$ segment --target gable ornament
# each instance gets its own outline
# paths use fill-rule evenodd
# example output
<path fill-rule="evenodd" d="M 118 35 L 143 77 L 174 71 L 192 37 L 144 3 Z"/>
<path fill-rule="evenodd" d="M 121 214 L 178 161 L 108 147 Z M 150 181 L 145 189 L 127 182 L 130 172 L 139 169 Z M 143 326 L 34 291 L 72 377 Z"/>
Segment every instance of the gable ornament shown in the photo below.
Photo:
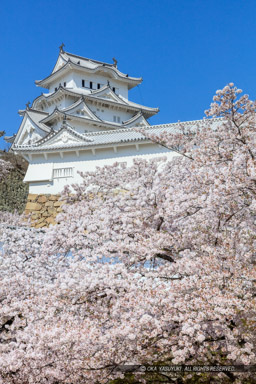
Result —
<path fill-rule="evenodd" d="M 117 66 L 118 61 L 115 59 L 115 57 L 112 58 L 114 65 L 114 67 L 118 67 Z"/>
<path fill-rule="evenodd" d="M 64 49 L 62 49 L 66 46 L 65 45 L 63 42 L 59 47 L 60 53 L 64 53 Z"/>

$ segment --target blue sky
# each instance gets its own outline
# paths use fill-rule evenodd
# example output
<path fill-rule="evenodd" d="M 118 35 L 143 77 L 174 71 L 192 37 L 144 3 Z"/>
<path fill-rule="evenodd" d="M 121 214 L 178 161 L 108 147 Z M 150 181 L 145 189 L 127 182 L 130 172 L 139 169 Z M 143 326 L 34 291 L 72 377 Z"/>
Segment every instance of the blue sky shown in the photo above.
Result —
<path fill-rule="evenodd" d="M 256 0 L 217 0 L 213 1 L 201 0 L 91 0 L 21 0 L 2 0 L 0 7 L 0 32 L 1 54 L 0 66 L 1 82 L 0 94 L 1 122 L 0 130 L 5 130 L 8 135 L 16 132 L 21 121 L 17 111 L 24 108 L 27 101 L 32 101 L 44 90 L 35 86 L 34 81 L 46 77 L 52 69 L 57 59 L 59 45 L 64 42 L 66 51 L 111 63 L 114 55 L 118 60 L 118 66 L 120 70 L 132 76 L 143 76 L 143 83 L 130 92 L 130 98 L 134 101 L 154 107 L 160 107 L 160 113 L 150 120 L 151 124 L 165 123 L 202 118 L 211 101 L 215 91 L 231 81 L 250 95 L 252 99 L 256 98 Z M 3 149 L 5 145 L 1 138 L 0 145 Z"/>

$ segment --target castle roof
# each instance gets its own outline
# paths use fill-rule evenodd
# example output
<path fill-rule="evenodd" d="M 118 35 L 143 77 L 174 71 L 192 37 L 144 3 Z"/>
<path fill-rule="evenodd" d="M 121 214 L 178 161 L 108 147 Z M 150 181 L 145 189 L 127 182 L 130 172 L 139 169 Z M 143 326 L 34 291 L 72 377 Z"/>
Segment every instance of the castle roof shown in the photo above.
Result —
<path fill-rule="evenodd" d="M 50 75 L 43 79 L 35 81 L 36 85 L 46 88 L 49 88 L 52 83 L 55 82 L 63 76 L 71 71 L 77 71 L 86 73 L 95 73 L 100 74 L 104 76 L 113 78 L 121 81 L 128 84 L 128 88 L 130 89 L 142 82 L 142 78 L 131 77 L 127 74 L 125 74 L 118 70 L 116 64 L 110 64 L 99 61 L 94 60 L 62 51 L 60 51 L 57 61 Z"/>
<path fill-rule="evenodd" d="M 117 123 L 105 121 L 102 120 L 94 114 L 84 102 L 83 100 L 79 100 L 74 107 L 74 105 L 70 106 L 74 109 L 82 104 L 84 109 L 86 108 L 85 115 L 79 115 L 70 113 L 72 109 L 69 107 L 65 109 L 61 110 L 57 108 L 49 115 L 45 117 L 41 122 L 45 124 L 49 124 L 57 119 L 60 120 L 60 119 L 70 121 L 80 121 L 84 123 L 88 123 L 96 126 L 102 129 L 119 129 L 122 127 L 130 127 L 134 126 L 139 123 L 144 126 L 148 126 L 149 124 L 140 111 L 139 113 L 138 113 L 130 119 L 123 121 L 121 126 Z"/>
<path fill-rule="evenodd" d="M 4 140 L 8 143 L 12 143 L 11 144 L 14 142 L 16 135 L 11 135 L 13 136 L 4 136 Z"/>
<path fill-rule="evenodd" d="M 111 130 L 106 131 L 98 132 L 85 133 L 84 136 L 86 140 L 85 142 L 80 141 L 74 142 L 70 140 L 66 143 L 60 143 L 52 145 L 49 142 L 46 137 L 44 141 L 41 141 L 33 145 L 14 145 L 13 150 L 21 152 L 40 152 L 63 149 L 72 149 L 70 148 L 79 149 L 84 149 L 94 147 L 102 146 L 110 144 L 118 144 L 130 142 L 149 141 L 145 136 L 140 133 L 133 130 L 127 129 L 121 129 L 117 130 Z M 57 131 L 48 137 L 51 139 L 61 131 Z M 65 128 L 61 127 L 62 132 L 65 131 Z M 91 141 L 87 140 L 91 138 Z"/>
<path fill-rule="evenodd" d="M 37 110 L 29 109 L 24 111 L 24 116 L 27 115 L 36 125 L 39 128 L 43 131 L 48 132 L 52 129 L 46 125 L 42 122 L 42 120 L 46 115 L 45 113 Z"/>
<path fill-rule="evenodd" d="M 97 101 L 98 103 L 102 103 L 114 106 L 118 106 L 120 108 L 131 111 L 136 111 L 141 110 L 146 118 L 148 118 L 158 113 L 160 108 L 155 108 L 149 107 L 139 104 L 129 101 L 131 100 L 126 99 L 120 95 L 115 94 L 111 88 L 107 85 L 103 86 L 101 89 L 93 91 L 89 94 L 78 91 L 72 90 L 65 88 L 60 85 L 56 91 L 48 94 L 43 94 L 39 96 L 34 100 L 32 104 L 32 108 L 38 108 L 41 103 L 46 102 L 44 103 L 51 102 L 55 99 L 66 96 L 70 96 L 76 98 L 81 98 L 82 95 L 86 101 L 87 100 L 93 102 Z"/>
<path fill-rule="evenodd" d="M 80 139 L 75 141 L 70 139 L 65 142 L 59 140 L 53 141 L 53 138 L 60 138 L 60 134 L 64 134 L 67 130 L 75 132 L 71 127 L 67 128 L 64 124 L 59 131 L 50 133 L 50 134 L 38 142 L 30 145 L 13 145 L 13 150 L 18 152 L 27 153 L 37 153 L 62 150 L 84 150 L 92 148 L 97 148 L 105 146 L 122 145 L 129 143 L 151 142 L 146 136 L 134 129 L 121 129 L 87 133 L 81 134 L 75 134 L 83 137 L 84 141 Z M 181 123 L 173 123 L 171 124 L 165 124 L 143 127 L 145 133 L 154 134 L 160 134 L 164 132 L 175 132 Z M 182 125 L 189 126 L 196 126 L 205 122 L 203 120 L 182 122 Z M 217 118 L 209 120 L 212 126 L 219 123 L 220 119 Z"/>
<path fill-rule="evenodd" d="M 88 58 L 82 56 L 67 52 L 63 50 L 62 50 L 59 55 L 58 59 L 61 58 L 63 62 L 67 62 L 69 60 L 75 63 L 81 62 L 80 63 L 81 65 L 91 67 L 89 68 L 94 68 L 98 65 L 103 65 L 103 64 L 110 67 L 114 67 L 115 66 L 113 63 L 109 63 Z M 52 72 L 56 71 L 56 64 Z"/>

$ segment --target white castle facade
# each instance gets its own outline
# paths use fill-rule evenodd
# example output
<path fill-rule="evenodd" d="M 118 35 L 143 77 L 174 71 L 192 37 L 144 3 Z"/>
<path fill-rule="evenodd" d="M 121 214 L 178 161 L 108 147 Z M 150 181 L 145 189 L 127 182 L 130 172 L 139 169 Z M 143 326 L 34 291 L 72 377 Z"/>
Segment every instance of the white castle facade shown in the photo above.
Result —
<path fill-rule="evenodd" d="M 11 150 L 27 159 L 29 165 L 24 181 L 29 183 L 29 192 L 37 194 L 58 194 L 66 184 L 80 183 L 81 178 L 77 171 L 92 171 L 98 166 L 120 162 L 126 162 L 130 165 L 135 157 L 147 158 L 166 155 L 170 158 L 174 153 L 152 142 L 133 128 L 143 127 L 150 132 L 155 133 L 173 129 L 175 124 L 168 124 L 151 126 L 148 122 L 149 118 L 159 112 L 158 108 L 151 108 L 131 102 L 128 98 L 128 91 L 142 82 L 142 78 L 136 78 L 118 71 L 116 59 L 112 65 L 65 52 L 62 45 L 60 49 L 59 56 L 51 74 L 42 80 L 36 81 L 36 85 L 48 89 L 48 93 L 43 93 L 33 101 L 32 105 L 27 104 L 26 109 L 18 112 L 23 118 L 17 133 L 11 137 L 6 137 L 6 141 L 11 142 Z"/>

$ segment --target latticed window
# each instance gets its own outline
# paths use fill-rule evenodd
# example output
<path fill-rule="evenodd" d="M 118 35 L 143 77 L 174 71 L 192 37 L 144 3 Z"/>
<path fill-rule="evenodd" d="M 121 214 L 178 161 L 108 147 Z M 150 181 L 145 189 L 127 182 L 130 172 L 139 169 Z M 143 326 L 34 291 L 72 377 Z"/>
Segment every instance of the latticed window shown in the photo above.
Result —
<path fill-rule="evenodd" d="M 53 170 L 53 178 L 60 178 L 73 177 L 73 168 L 69 167 L 71 168 L 58 168 Z"/>
<path fill-rule="evenodd" d="M 115 116 L 114 114 L 113 119 L 113 121 L 119 123 L 120 123 L 120 116 Z"/>

